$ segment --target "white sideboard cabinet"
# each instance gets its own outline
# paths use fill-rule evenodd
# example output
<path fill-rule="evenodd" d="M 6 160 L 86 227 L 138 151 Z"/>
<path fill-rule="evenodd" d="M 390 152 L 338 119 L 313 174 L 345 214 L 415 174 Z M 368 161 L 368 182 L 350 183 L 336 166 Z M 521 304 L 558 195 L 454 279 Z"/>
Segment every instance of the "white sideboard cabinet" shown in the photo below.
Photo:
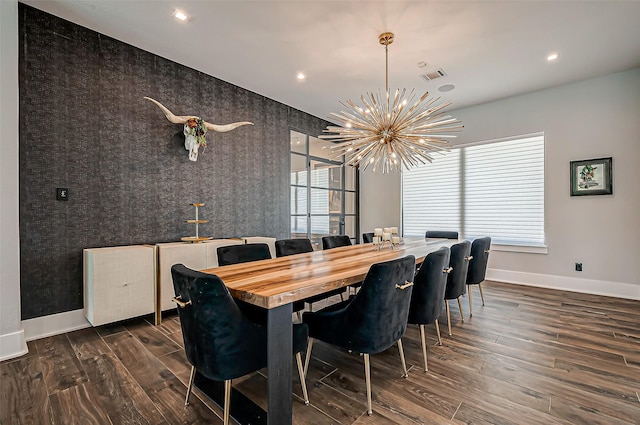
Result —
<path fill-rule="evenodd" d="M 233 239 L 216 239 L 205 241 L 201 243 L 186 243 L 182 242 L 162 243 L 157 244 L 158 254 L 158 266 L 159 274 L 158 291 L 157 296 L 160 308 L 158 312 L 175 309 L 175 304 L 170 300 L 174 295 L 173 284 L 171 274 L 171 267 L 175 264 L 183 264 L 187 267 L 196 270 L 218 267 L 217 248 L 223 246 L 243 244 L 243 240 Z M 159 321 L 159 317 L 155 320 Z"/>
<path fill-rule="evenodd" d="M 155 312 L 155 324 L 161 323 L 161 311 L 176 309 L 172 299 L 174 292 L 170 268 L 175 264 L 181 263 L 194 270 L 210 269 L 218 266 L 217 249 L 222 246 L 239 245 L 246 243 L 267 243 L 275 257 L 275 238 L 252 237 L 240 239 L 220 239 L 208 240 L 201 243 L 169 242 L 152 245 L 141 245 L 83 249 L 84 265 L 84 313 L 91 324 L 95 326 L 118 321 Z"/>
<path fill-rule="evenodd" d="M 150 245 L 136 245 L 116 247 L 83 249 L 84 314 L 88 321 L 95 326 L 153 313 L 155 309 L 155 248 Z"/>

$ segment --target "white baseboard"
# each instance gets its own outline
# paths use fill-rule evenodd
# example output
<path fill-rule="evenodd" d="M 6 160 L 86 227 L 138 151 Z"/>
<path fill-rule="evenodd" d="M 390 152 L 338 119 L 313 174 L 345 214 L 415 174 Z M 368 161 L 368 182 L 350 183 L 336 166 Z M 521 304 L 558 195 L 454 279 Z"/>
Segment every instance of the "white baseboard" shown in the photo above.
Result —
<path fill-rule="evenodd" d="M 640 300 L 640 284 L 587 279 L 562 276 L 539 274 L 506 270 L 492 269 L 488 269 L 486 276 L 487 280 L 553 289 L 598 295 L 637 300 Z"/>
<path fill-rule="evenodd" d="M 20 330 L 21 331 L 0 335 L 0 361 L 6 360 L 24 355 L 28 352 L 24 331 Z"/>
<path fill-rule="evenodd" d="M 25 320 L 21 322 L 24 330 L 26 341 L 30 341 L 46 337 L 60 334 L 80 329 L 92 327 L 85 317 L 83 308 L 71 311 Z"/>

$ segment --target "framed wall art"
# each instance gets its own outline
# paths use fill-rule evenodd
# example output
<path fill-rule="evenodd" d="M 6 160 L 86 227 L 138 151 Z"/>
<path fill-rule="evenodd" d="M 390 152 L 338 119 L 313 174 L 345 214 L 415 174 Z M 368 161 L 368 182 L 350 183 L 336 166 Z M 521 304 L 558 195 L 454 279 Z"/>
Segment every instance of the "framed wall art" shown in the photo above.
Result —
<path fill-rule="evenodd" d="M 571 191 L 571 196 L 596 195 L 604 195 L 613 193 L 612 178 L 612 157 L 604 158 L 574 161 L 570 161 Z"/>

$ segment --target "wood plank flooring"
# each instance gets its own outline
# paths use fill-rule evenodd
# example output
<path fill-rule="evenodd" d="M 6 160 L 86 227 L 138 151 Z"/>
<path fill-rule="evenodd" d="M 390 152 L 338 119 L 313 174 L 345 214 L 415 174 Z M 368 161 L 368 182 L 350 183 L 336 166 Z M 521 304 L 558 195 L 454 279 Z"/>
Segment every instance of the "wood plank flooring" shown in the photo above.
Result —
<path fill-rule="evenodd" d="M 440 319 L 443 345 L 438 347 L 433 326 L 428 327 L 429 372 L 424 373 L 418 328 L 410 326 L 403 340 L 409 371 L 408 379 L 403 378 L 396 346 L 371 358 L 374 415 L 367 416 L 363 358 L 316 341 L 307 380 L 311 405 L 303 405 L 300 385 L 294 372 L 294 424 L 351 424 L 355 425 L 410 424 L 640 424 L 640 301 L 634 301 L 497 283 L 484 282 L 486 302 L 484 308 L 475 287 L 473 316 L 469 318 L 468 297 L 462 303 L 465 322 L 461 323 L 457 303 L 451 302 L 453 335 L 448 337 L 445 314 Z M 143 424 L 221 424 L 221 411 L 196 390 L 188 408 L 183 403 L 190 367 L 185 358 L 178 316 L 166 312 L 163 324 L 155 327 L 151 317 L 68 333 L 30 342 L 28 355 L 0 363 L 0 425 L 75 424 Z M 235 386 L 260 405 L 266 408 L 266 369 L 234 381 Z"/>

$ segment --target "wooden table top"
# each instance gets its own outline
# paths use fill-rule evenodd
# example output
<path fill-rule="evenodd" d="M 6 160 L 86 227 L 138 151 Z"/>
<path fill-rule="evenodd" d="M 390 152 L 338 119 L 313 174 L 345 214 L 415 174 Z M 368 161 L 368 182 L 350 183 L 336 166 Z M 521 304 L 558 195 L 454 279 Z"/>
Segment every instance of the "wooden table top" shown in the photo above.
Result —
<path fill-rule="evenodd" d="M 202 272 L 218 275 L 224 282 L 234 297 L 265 308 L 272 308 L 297 301 L 342 287 L 357 283 L 363 280 L 372 264 L 391 260 L 414 254 L 418 263 L 422 262 L 427 254 L 444 246 L 450 247 L 457 240 L 420 240 L 406 240 L 404 244 L 393 250 L 387 247 L 378 251 L 373 244 L 362 244 L 271 259 L 218 267 L 202 270 Z"/>

